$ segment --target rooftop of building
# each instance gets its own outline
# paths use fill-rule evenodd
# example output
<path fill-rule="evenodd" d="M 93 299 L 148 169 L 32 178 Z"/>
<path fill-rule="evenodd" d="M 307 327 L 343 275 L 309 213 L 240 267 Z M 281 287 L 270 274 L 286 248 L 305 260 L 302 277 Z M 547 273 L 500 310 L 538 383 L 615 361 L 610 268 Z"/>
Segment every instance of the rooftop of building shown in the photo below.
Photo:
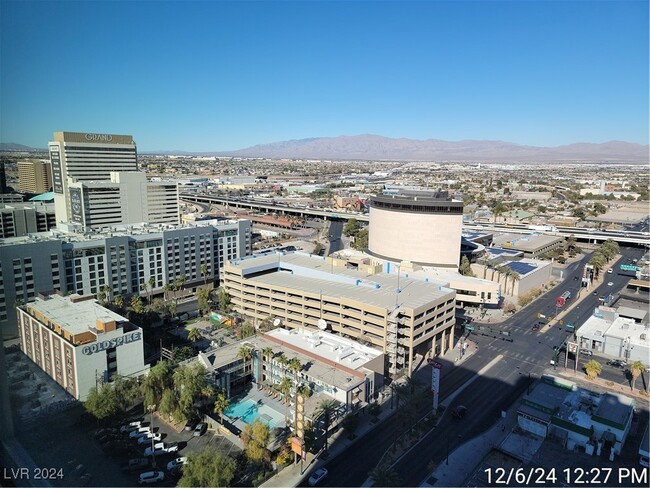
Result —
<path fill-rule="evenodd" d="M 364 272 L 329 265 L 325 258 L 298 252 L 277 252 L 269 254 L 252 256 L 230 262 L 231 265 L 241 269 L 244 277 L 259 285 L 290 288 L 317 296 L 322 294 L 323 298 L 339 299 L 343 296 L 351 300 L 386 309 L 393 309 L 398 304 L 403 307 L 416 309 L 435 300 L 451 295 L 453 291 L 438 284 L 386 273 L 368 274 Z"/>
<path fill-rule="evenodd" d="M 52 294 L 48 296 L 39 296 L 32 302 L 27 303 L 24 307 L 32 316 L 36 312 L 44 317 L 43 323 L 53 322 L 71 335 L 75 335 L 90 331 L 95 334 L 99 332 L 96 327 L 98 322 L 107 323 L 115 322 L 118 329 L 127 323 L 131 327 L 135 327 L 124 317 L 102 306 L 91 296 L 81 296 L 77 295 L 63 296 Z M 106 331 L 106 336 L 115 335 Z"/>
<path fill-rule="evenodd" d="M 199 360 L 209 369 L 216 370 L 240 361 L 239 350 L 244 346 L 252 347 L 259 352 L 270 346 L 276 357 L 281 353 L 289 359 L 297 357 L 303 366 L 303 372 L 314 379 L 335 387 L 347 390 L 357 385 L 365 377 L 366 371 L 364 365 L 382 354 L 380 350 L 361 345 L 352 341 L 325 331 L 289 330 L 277 328 L 269 332 L 248 338 L 242 341 L 199 353 Z"/>
<path fill-rule="evenodd" d="M 0 239 L 0 246 L 15 245 L 33 242 L 40 242 L 58 240 L 69 242 L 77 242 L 90 241 L 112 237 L 133 237 L 142 236 L 174 230 L 208 227 L 222 227 L 237 224 L 241 219 L 236 220 L 228 219 L 210 219 L 206 220 L 189 221 L 183 224 L 160 224 L 144 223 L 107 226 L 101 228 L 82 231 L 79 224 L 59 224 L 57 228 L 46 232 L 33 233 L 23 236 Z"/>
<path fill-rule="evenodd" d="M 520 411 L 531 414 L 548 421 L 551 415 L 586 429 L 591 427 L 594 416 L 621 426 L 625 425 L 634 405 L 634 400 L 621 394 L 605 393 L 600 393 L 577 387 L 575 383 L 545 374 L 541 382 L 536 385 L 532 392 L 525 396 Z"/>
<path fill-rule="evenodd" d="M 495 233 L 494 235 L 493 242 L 495 247 L 509 248 L 529 252 L 533 252 L 553 244 L 564 240 L 565 238 L 535 233 L 529 234 Z"/>
<path fill-rule="evenodd" d="M 520 278 L 531 274 L 539 270 L 552 266 L 551 261 L 544 261 L 526 258 L 515 260 L 507 260 L 502 263 L 501 266 L 505 267 L 518 274 Z"/>
<path fill-rule="evenodd" d="M 616 393 L 605 393 L 601 398 L 594 415 L 600 418 L 617 424 L 620 426 L 625 426 L 635 402 L 632 398 Z"/>

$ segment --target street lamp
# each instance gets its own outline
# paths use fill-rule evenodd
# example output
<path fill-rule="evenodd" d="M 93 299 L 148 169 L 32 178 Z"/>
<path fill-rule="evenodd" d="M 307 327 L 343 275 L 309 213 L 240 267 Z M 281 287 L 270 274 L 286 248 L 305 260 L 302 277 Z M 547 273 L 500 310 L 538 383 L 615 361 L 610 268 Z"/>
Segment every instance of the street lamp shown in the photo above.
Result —
<path fill-rule="evenodd" d="M 153 434 L 153 413 L 157 405 L 153 404 L 148 407 L 151 417 L 150 429 L 151 437 L 151 452 L 153 460 L 152 461 L 152 467 L 156 469 L 156 457 L 154 451 L 154 444 L 155 440 Z"/>

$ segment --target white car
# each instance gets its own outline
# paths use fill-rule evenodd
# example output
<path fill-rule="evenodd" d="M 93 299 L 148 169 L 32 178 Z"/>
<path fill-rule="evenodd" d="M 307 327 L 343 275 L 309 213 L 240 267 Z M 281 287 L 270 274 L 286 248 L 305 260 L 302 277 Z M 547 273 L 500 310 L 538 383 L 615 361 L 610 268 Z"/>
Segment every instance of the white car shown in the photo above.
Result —
<path fill-rule="evenodd" d="M 309 477 L 308 482 L 310 486 L 315 486 L 327 476 L 328 472 L 329 471 L 325 468 L 319 468 Z"/>
<path fill-rule="evenodd" d="M 179 457 L 167 463 L 167 470 L 171 471 L 187 463 L 187 457 Z"/>
<path fill-rule="evenodd" d="M 148 432 L 138 438 L 137 440 L 138 444 L 144 444 L 151 443 L 153 438 L 154 443 L 155 442 L 159 442 L 162 438 L 162 434 L 160 433 L 154 433 Z"/>
<path fill-rule="evenodd" d="M 129 435 L 130 438 L 137 438 L 151 432 L 151 431 L 150 427 L 140 427 L 135 430 L 131 431 Z"/>
<path fill-rule="evenodd" d="M 139 475 L 138 484 L 148 484 L 153 483 L 164 480 L 164 472 L 159 470 L 150 471 L 144 472 Z"/>
<path fill-rule="evenodd" d="M 120 432 L 125 433 L 130 432 L 137 429 L 141 427 L 141 421 L 135 421 L 128 424 L 121 426 L 120 431 Z"/>
<path fill-rule="evenodd" d="M 165 453 L 165 443 L 163 442 L 154 443 L 153 450 L 151 446 L 150 446 L 145 449 L 144 454 L 146 456 L 157 455 Z"/>
<path fill-rule="evenodd" d="M 612 286 L 615 284 L 613 282 L 609 282 L 608 281 L 607 286 Z"/>

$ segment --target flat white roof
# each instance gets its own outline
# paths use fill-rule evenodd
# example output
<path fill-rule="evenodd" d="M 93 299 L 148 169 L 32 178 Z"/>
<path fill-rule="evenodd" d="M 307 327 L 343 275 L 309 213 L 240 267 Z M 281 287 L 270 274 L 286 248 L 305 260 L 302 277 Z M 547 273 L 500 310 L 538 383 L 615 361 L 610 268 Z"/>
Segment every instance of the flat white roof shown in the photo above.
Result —
<path fill-rule="evenodd" d="M 123 334 L 119 328 L 119 324 L 123 322 L 128 322 L 128 319 L 102 306 L 94 299 L 90 299 L 74 303 L 72 299 L 80 297 L 77 295 L 63 297 L 58 295 L 50 295 L 47 299 L 38 298 L 33 302 L 28 303 L 25 307 L 39 312 L 73 335 L 89 331 L 95 332 L 96 321 L 99 320 L 106 322 L 115 321 L 118 325 L 118 333 Z M 109 331 L 106 336 L 113 335 Z"/>
<path fill-rule="evenodd" d="M 322 294 L 323 298 L 345 297 L 363 303 L 387 309 L 393 309 L 397 304 L 406 308 L 416 308 L 426 305 L 435 300 L 447 297 L 455 291 L 438 284 L 386 273 L 368 274 L 360 271 L 331 266 L 324 258 L 298 252 L 277 252 L 268 254 L 253 256 L 231 261 L 231 265 L 241 268 L 243 276 L 249 281 L 259 285 L 280 286 L 318 295 Z"/>
<path fill-rule="evenodd" d="M 328 360 L 333 361 L 355 370 L 359 369 L 369 362 L 382 354 L 382 350 L 362 345 L 352 340 L 324 331 L 312 331 L 304 329 L 294 329 L 290 330 L 277 328 L 264 334 L 275 338 Z"/>

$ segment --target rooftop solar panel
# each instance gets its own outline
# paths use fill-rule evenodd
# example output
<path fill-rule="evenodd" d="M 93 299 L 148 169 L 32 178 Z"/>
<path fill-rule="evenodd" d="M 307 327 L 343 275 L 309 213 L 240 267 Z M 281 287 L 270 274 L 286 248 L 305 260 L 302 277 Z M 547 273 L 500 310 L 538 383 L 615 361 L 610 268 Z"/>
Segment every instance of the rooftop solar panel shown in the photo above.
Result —
<path fill-rule="evenodd" d="M 518 273 L 521 275 L 525 275 L 529 273 L 537 268 L 537 266 L 526 263 L 518 262 L 512 262 L 505 265 L 513 271 Z"/>

